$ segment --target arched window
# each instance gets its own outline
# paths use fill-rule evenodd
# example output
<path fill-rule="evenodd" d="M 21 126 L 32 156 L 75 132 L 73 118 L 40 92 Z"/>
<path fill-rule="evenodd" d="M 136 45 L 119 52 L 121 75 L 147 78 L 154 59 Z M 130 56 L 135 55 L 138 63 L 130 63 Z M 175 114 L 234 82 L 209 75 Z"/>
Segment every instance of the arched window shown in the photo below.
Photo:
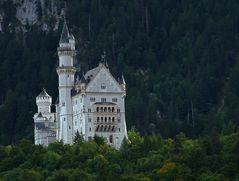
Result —
<path fill-rule="evenodd" d="M 111 125 L 109 125 L 108 130 L 109 132 L 111 129 Z"/>
<path fill-rule="evenodd" d="M 100 131 L 103 131 L 103 126 L 102 124 Z"/>
<path fill-rule="evenodd" d="M 107 129 L 107 125 L 105 125 L 104 130 L 105 132 Z"/>
<path fill-rule="evenodd" d="M 105 106 L 104 108 L 104 112 L 107 112 L 107 108 Z"/>
<path fill-rule="evenodd" d="M 99 107 L 97 107 L 96 111 L 99 112 Z"/>
<path fill-rule="evenodd" d="M 107 118 L 109 119 L 109 122 L 111 122 L 111 117 Z"/>
<path fill-rule="evenodd" d="M 101 122 L 103 122 L 103 117 L 101 117 Z"/>
<path fill-rule="evenodd" d="M 99 122 L 99 117 L 97 117 L 97 122 Z"/>
<path fill-rule="evenodd" d="M 113 125 L 111 131 L 114 131 L 114 127 Z"/>
<path fill-rule="evenodd" d="M 111 108 L 109 106 L 108 111 L 109 112 L 111 112 Z"/>
<path fill-rule="evenodd" d="M 100 108 L 101 112 L 103 112 L 103 107 Z"/>
<path fill-rule="evenodd" d="M 97 132 L 99 129 L 99 124 L 96 129 Z"/>
<path fill-rule="evenodd" d="M 112 107 L 112 112 L 114 112 L 114 107 Z"/>
<path fill-rule="evenodd" d="M 109 143 L 113 143 L 113 135 L 110 135 L 109 138 Z"/>
<path fill-rule="evenodd" d="M 116 121 L 115 120 L 114 116 L 112 119 L 112 122 Z"/>
<path fill-rule="evenodd" d="M 105 117 L 105 122 L 107 122 L 107 117 Z"/>

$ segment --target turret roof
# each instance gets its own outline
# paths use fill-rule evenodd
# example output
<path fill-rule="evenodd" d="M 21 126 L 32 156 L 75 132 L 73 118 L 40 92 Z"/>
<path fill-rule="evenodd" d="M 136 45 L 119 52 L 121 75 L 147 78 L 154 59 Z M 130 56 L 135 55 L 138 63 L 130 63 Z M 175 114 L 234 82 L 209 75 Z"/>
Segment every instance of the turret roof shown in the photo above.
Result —
<path fill-rule="evenodd" d="M 75 40 L 75 38 L 73 34 L 71 32 L 70 37 L 70 39 Z"/>
<path fill-rule="evenodd" d="M 59 98 L 58 96 L 55 102 L 55 104 L 59 104 Z"/>
<path fill-rule="evenodd" d="M 121 77 L 122 82 L 120 83 L 125 84 L 126 84 L 123 74 L 122 75 L 122 79 Z"/>
<path fill-rule="evenodd" d="M 80 83 L 86 83 L 87 82 L 83 74 L 80 80 Z"/>
<path fill-rule="evenodd" d="M 65 19 L 64 22 L 64 23 L 61 35 L 60 42 L 61 43 L 69 43 L 70 34 L 68 28 L 66 21 Z"/>
<path fill-rule="evenodd" d="M 43 91 L 36 97 L 51 97 L 46 91 L 44 88 Z"/>
<path fill-rule="evenodd" d="M 42 118 L 43 116 L 41 112 L 37 115 L 37 118 Z"/>

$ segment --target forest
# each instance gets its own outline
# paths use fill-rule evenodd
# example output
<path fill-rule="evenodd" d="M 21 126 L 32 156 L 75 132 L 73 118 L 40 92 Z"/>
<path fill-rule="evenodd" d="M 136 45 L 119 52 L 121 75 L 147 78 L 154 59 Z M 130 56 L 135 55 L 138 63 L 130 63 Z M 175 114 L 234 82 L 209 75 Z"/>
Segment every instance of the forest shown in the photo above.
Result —
<path fill-rule="evenodd" d="M 21 140 L 18 144 L 10 146 L 0 146 L 0 180 L 3 181 L 103 181 L 101 180 L 110 181 L 114 180 L 121 181 L 211 181 L 239 181 L 239 132 L 232 123 L 225 128 L 221 134 L 214 132 L 211 135 L 202 137 L 198 139 L 191 139 L 187 137 L 182 133 L 178 134 L 173 138 L 164 139 L 159 136 L 149 136 L 141 137 L 137 131 L 133 129 L 129 131 L 129 139 L 124 141 L 120 150 L 116 150 L 108 145 L 99 137 L 95 137 L 93 141 L 86 142 L 80 137 L 75 138 L 75 144 L 71 146 L 65 145 L 60 142 L 53 143 L 46 148 L 32 144 L 29 140 Z"/>
<path fill-rule="evenodd" d="M 57 1 L 51 0 L 56 3 L 58 14 L 65 8 L 67 22 L 71 32 L 75 35 L 77 46 L 77 56 L 74 64 L 80 67 L 80 74 L 97 65 L 104 50 L 105 50 L 108 64 L 113 75 L 118 78 L 123 73 L 127 82 L 126 115 L 127 126 L 129 130 L 134 128 L 138 130 L 141 135 L 168 138 L 173 138 L 182 131 L 188 138 L 196 138 L 224 130 L 229 123 L 238 125 L 239 99 L 239 1 L 235 0 L 177 0 L 119 0 L 115 1 L 109 0 L 79 0 Z M 58 61 L 57 48 L 64 18 L 60 19 L 59 27 L 55 29 L 56 17 L 46 15 L 47 7 L 52 5 L 46 0 L 44 10 L 41 5 L 40 0 L 37 0 L 37 7 L 38 23 L 21 25 L 16 16 L 16 8 L 20 5 L 10 1 L 0 1 L 0 13 L 4 14 L 2 21 L 2 29 L 0 36 L 0 145 L 16 144 L 23 138 L 33 141 L 33 115 L 36 111 L 35 97 L 45 88 L 55 101 L 58 93 L 56 66 Z M 49 26 L 47 30 L 41 29 L 43 22 Z M 77 145 L 71 149 L 66 146 L 67 151 L 77 149 Z M 42 152 L 49 152 L 43 148 Z"/>

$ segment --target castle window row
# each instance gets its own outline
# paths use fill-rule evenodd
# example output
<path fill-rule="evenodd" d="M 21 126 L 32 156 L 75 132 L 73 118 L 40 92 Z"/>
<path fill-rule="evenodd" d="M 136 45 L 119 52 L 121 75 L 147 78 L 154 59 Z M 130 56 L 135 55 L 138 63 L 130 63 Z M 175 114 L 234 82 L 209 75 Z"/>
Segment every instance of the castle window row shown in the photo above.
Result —
<path fill-rule="evenodd" d="M 113 107 L 97 107 L 96 110 L 96 112 L 115 112 L 115 108 Z"/>
<path fill-rule="evenodd" d="M 99 122 L 106 122 L 104 123 L 110 122 L 114 123 L 115 121 L 115 117 L 97 117 L 96 121 Z"/>
<path fill-rule="evenodd" d="M 90 102 L 95 102 L 96 101 L 95 97 L 90 97 Z M 105 98 L 101 98 L 101 102 L 107 102 L 107 99 Z M 112 98 L 112 102 L 117 102 L 117 98 Z"/>
<path fill-rule="evenodd" d="M 117 129 L 116 128 L 115 126 L 107 125 L 98 125 L 95 130 L 97 132 L 113 132 Z"/>

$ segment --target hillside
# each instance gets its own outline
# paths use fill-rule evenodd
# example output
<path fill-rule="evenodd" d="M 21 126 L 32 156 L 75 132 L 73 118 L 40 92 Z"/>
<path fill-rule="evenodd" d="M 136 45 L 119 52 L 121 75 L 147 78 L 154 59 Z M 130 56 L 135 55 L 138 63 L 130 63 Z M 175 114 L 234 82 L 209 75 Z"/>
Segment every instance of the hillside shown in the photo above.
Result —
<path fill-rule="evenodd" d="M 210 133 L 214 130 L 220 131 L 224 129 L 229 122 L 238 123 L 239 97 L 239 86 L 238 82 L 239 72 L 239 2 L 235 0 L 228 1 L 200 0 L 196 1 L 188 0 L 149 0 L 134 1 L 120 0 L 116 1 L 106 0 L 72 0 L 66 1 L 48 0 L 5 0 L 0 2 L 0 126 L 0 144 L 8 144 L 16 142 L 21 138 L 33 138 L 33 121 L 32 117 L 36 110 L 35 97 L 45 87 L 55 100 L 57 95 L 57 76 L 55 68 L 58 60 L 56 50 L 58 43 L 63 20 L 62 15 L 66 11 L 67 20 L 70 28 L 76 38 L 77 46 L 77 54 L 76 64 L 81 67 L 81 71 L 85 72 L 98 64 L 103 51 L 106 50 L 107 59 L 111 72 L 117 77 L 124 73 L 127 84 L 126 114 L 128 128 L 134 127 L 142 134 L 161 135 L 165 137 L 171 137 L 182 131 L 188 136 L 193 137 Z"/>

